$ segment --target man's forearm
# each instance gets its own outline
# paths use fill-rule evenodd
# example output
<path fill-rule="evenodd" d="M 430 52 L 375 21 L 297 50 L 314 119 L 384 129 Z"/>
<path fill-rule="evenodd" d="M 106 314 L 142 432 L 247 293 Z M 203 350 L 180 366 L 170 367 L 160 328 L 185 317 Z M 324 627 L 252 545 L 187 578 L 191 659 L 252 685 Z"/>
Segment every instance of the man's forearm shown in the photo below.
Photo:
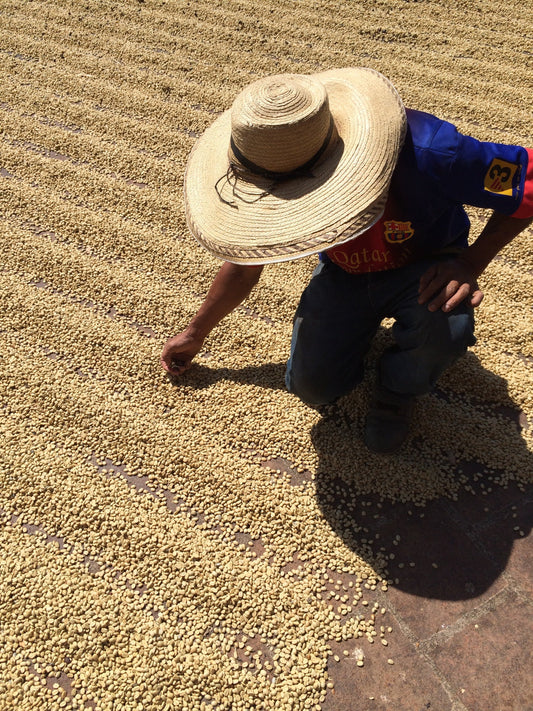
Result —
<path fill-rule="evenodd" d="M 164 346 L 160 359 L 162 368 L 170 374 L 176 376 L 180 376 L 190 368 L 193 360 L 202 347 L 204 339 L 217 324 L 247 297 L 259 279 L 263 267 L 252 268 L 225 262 L 216 276 L 205 300 L 195 316 L 184 331 L 169 339 Z"/>
<path fill-rule="evenodd" d="M 533 221 L 533 218 L 522 219 L 510 217 L 494 211 L 477 240 L 463 252 L 462 256 L 471 266 L 477 277 L 481 274 L 496 255 Z"/>
<path fill-rule="evenodd" d="M 191 321 L 187 330 L 203 339 L 221 320 L 238 306 L 250 293 L 259 280 L 263 267 L 252 267 L 224 262 L 213 282 L 204 302 L 195 316 Z"/>

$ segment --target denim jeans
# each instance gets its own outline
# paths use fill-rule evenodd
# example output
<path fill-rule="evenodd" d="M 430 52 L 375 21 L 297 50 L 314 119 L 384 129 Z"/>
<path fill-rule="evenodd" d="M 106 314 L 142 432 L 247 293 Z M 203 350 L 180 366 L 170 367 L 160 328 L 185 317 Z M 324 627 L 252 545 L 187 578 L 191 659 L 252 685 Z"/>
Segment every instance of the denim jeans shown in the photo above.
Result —
<path fill-rule="evenodd" d="M 291 352 L 286 371 L 286 387 L 307 403 L 316 406 L 333 402 L 350 391 L 362 380 L 365 355 L 382 320 L 387 317 L 395 319 L 392 331 L 395 344 L 384 352 L 379 364 L 379 379 L 382 385 L 399 394 L 420 395 L 430 391 L 443 371 L 475 343 L 473 309 L 464 302 L 450 312 L 430 312 L 426 304 L 417 304 L 419 278 L 436 259 L 430 258 L 393 270 L 353 275 L 348 273 L 329 260 L 319 264 L 302 296 L 294 318 Z"/>

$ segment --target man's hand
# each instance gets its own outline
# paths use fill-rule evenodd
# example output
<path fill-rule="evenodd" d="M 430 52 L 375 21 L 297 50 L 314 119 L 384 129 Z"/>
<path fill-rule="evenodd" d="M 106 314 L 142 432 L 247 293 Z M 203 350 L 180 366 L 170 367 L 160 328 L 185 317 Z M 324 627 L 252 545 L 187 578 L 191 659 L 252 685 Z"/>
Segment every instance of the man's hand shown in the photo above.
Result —
<path fill-rule="evenodd" d="M 483 298 L 483 294 L 478 287 L 477 278 L 473 267 L 465 260 L 458 257 L 451 260 L 433 264 L 420 278 L 418 304 L 428 303 L 428 309 L 433 312 L 441 308 L 446 312 L 453 310 L 458 304 L 467 299 L 469 304 L 473 307 L 479 306 Z"/>
<path fill-rule="evenodd" d="M 190 368 L 192 360 L 202 347 L 204 339 L 192 333 L 188 329 L 168 340 L 163 349 L 160 360 L 161 365 L 164 370 L 173 375 L 177 376 L 181 375 Z"/>
<path fill-rule="evenodd" d="M 519 234 L 533 222 L 533 218 L 517 218 L 493 212 L 478 238 L 456 258 L 445 262 L 436 263 L 425 272 L 420 281 L 418 303 L 423 304 L 428 302 L 429 311 L 436 311 L 440 308 L 447 313 L 466 299 L 472 307 L 478 307 L 483 298 L 483 293 L 479 290 L 477 279 L 496 255 Z"/>

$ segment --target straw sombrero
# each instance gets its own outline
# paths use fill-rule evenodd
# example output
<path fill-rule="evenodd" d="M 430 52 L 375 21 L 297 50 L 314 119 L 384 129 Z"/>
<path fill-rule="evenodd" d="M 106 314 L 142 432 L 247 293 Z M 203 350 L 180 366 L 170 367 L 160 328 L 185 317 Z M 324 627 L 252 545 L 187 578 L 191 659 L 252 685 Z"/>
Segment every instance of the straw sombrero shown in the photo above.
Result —
<path fill-rule="evenodd" d="M 362 68 L 346 68 L 309 75 L 286 74 L 267 77 L 250 84 L 238 95 L 230 109 L 221 114 L 197 141 L 190 154 L 185 175 L 185 206 L 188 225 L 193 235 L 212 254 L 227 261 L 244 264 L 261 264 L 290 260 L 321 251 L 351 239 L 369 228 L 382 215 L 392 174 L 403 142 L 406 126 L 405 110 L 399 96 L 390 81 L 374 70 Z"/>

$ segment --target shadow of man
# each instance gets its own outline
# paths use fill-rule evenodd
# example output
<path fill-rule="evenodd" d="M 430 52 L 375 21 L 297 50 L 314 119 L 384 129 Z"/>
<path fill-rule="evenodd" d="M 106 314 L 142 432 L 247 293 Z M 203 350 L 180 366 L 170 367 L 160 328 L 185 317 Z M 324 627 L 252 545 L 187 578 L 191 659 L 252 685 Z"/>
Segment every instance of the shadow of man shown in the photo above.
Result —
<path fill-rule="evenodd" d="M 316 475 L 316 495 L 319 507 L 332 528 L 349 548 L 367 559 L 369 546 L 375 558 L 369 561 L 397 589 L 419 597 L 450 601 L 477 598 L 492 587 L 506 567 L 515 539 L 527 535 L 531 529 L 533 510 L 533 455 L 523 437 L 522 428 L 527 422 L 509 396 L 505 381 L 482 367 L 474 353 L 468 353 L 441 381 L 439 389 L 419 401 L 411 438 L 396 456 L 375 455 L 365 448 L 360 439 L 370 388 L 368 382 L 328 410 L 314 427 L 311 436 L 319 457 Z M 459 393 L 451 387 L 464 375 Z"/>
<path fill-rule="evenodd" d="M 506 381 L 483 367 L 471 351 L 440 378 L 439 389 L 418 401 L 411 437 L 399 454 L 392 456 L 371 454 L 360 440 L 371 387 L 369 375 L 356 391 L 329 408 L 311 431 L 311 439 L 319 457 L 315 478 L 317 503 L 327 521 L 343 542 L 400 590 L 422 597 L 443 600 L 465 600 L 478 597 L 491 588 L 505 569 L 515 540 L 529 533 L 533 520 L 533 455 L 521 434 L 528 422 L 509 396 Z M 213 368 L 197 363 L 180 383 L 180 387 L 205 388 L 221 380 L 257 385 L 274 390 L 284 390 L 284 363 L 268 363 L 240 368 Z M 372 358 L 390 337 L 384 328 Z"/>

